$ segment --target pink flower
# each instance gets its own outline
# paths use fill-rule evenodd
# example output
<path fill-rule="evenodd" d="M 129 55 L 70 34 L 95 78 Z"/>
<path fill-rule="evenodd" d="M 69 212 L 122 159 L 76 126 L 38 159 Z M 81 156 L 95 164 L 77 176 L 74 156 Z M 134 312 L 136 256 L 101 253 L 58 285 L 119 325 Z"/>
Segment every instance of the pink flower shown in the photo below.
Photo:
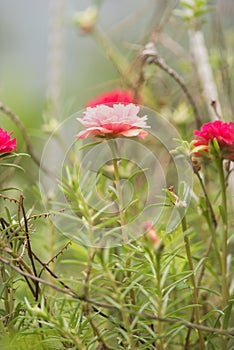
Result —
<path fill-rule="evenodd" d="M 126 105 L 122 104 L 115 104 L 111 107 L 103 105 L 98 105 L 95 107 L 89 107 L 85 110 L 83 118 L 78 118 L 78 120 L 87 128 L 75 136 L 82 139 L 86 138 L 90 135 L 92 136 L 113 137 L 121 135 L 129 137 L 137 136 L 141 138 L 145 137 L 148 133 L 141 128 L 150 128 L 146 124 L 147 116 L 141 117 L 137 115 L 140 109 L 141 108 L 131 103 Z"/>
<path fill-rule="evenodd" d="M 86 107 L 94 107 L 100 104 L 127 103 L 125 104 L 134 102 L 134 95 L 132 91 L 128 90 L 115 89 L 101 94 L 97 97 L 87 102 Z"/>
<path fill-rule="evenodd" d="M 234 122 L 228 122 L 230 123 L 219 121 L 221 120 L 215 120 L 217 121 L 210 122 L 203 125 L 200 130 L 194 130 L 194 134 L 196 137 L 194 141 L 192 142 L 194 147 L 193 152 L 195 155 L 200 156 L 205 153 L 209 154 L 209 146 L 212 141 L 216 139 L 219 145 L 223 159 L 234 160 Z"/>
<path fill-rule="evenodd" d="M 10 137 L 12 134 L 12 132 L 8 134 L 8 132 L 3 130 L 4 129 L 0 128 L 0 153 L 7 153 L 13 151 L 11 150 L 16 150 L 16 138 L 11 139 Z"/>

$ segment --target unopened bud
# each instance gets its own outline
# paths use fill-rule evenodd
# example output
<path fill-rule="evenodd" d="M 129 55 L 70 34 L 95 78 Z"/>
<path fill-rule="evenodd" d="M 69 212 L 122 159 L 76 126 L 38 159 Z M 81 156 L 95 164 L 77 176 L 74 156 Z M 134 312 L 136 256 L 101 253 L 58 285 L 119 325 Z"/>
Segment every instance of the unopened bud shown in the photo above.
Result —
<path fill-rule="evenodd" d="M 51 119 L 50 119 L 48 123 L 43 125 L 42 130 L 43 128 L 43 131 L 47 134 L 52 134 L 56 131 L 59 126 L 59 124 L 57 120 L 53 118 Z"/>
<path fill-rule="evenodd" d="M 76 13 L 74 17 L 74 22 L 83 32 L 88 33 L 92 31 L 96 23 L 98 15 L 98 10 L 96 6 L 91 6 L 86 9 L 87 10 L 81 11 Z"/>
<path fill-rule="evenodd" d="M 143 223 L 142 226 L 145 231 L 145 235 L 148 241 L 149 241 L 153 244 L 154 248 L 158 249 L 161 245 L 161 240 L 157 233 L 157 232 L 151 221 L 147 221 Z"/>

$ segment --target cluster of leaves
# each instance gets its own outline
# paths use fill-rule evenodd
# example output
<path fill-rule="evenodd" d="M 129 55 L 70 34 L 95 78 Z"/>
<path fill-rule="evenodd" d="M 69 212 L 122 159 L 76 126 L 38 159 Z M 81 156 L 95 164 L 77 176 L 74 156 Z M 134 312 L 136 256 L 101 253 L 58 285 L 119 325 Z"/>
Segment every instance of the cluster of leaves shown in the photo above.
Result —
<path fill-rule="evenodd" d="M 158 234 L 162 243 L 156 247 L 147 235 L 127 245 L 108 248 L 81 247 L 73 242 L 71 246 L 65 245 L 69 255 L 69 260 L 63 247 L 49 261 L 43 262 L 40 254 L 35 252 L 31 238 L 38 234 L 33 220 L 49 220 L 46 214 L 32 216 L 24 210 L 23 196 L 19 200 L 2 196 L 1 200 L 12 201 L 16 207 L 16 218 L 8 210 L 6 219 L 1 219 L 1 295 L 1 349 L 60 349 L 64 348 L 75 349 L 155 349 L 182 349 L 187 342 L 192 349 L 200 349 L 197 332 L 201 328 L 208 348 L 221 349 L 224 337 L 229 340 L 230 349 L 234 345 L 232 339 L 234 335 L 230 328 L 231 322 L 232 298 L 223 310 L 221 306 L 222 297 L 215 252 L 211 252 L 208 259 L 203 236 L 207 229 L 205 220 L 200 232 L 195 232 L 193 227 L 184 232 L 180 227 L 167 235 L 163 229 Z M 62 188 L 79 220 L 92 219 L 93 227 L 100 225 L 96 212 L 87 218 L 87 209 L 90 214 L 87 199 L 87 193 L 81 198 L 77 168 L 66 168 L 66 176 L 67 181 L 63 181 Z M 184 243 L 185 235 L 192 241 L 192 254 L 195 268 L 193 272 L 188 265 Z M 197 280 L 199 292 L 199 304 L 194 304 L 191 275 Z M 72 279 L 67 272 L 64 277 L 60 268 L 64 264 L 72 269 L 74 275 Z M 193 312 L 197 307 L 201 315 L 201 325 L 194 323 Z M 100 184 L 100 191 L 106 190 L 104 182 L 108 188 L 108 175 Z M 120 219 L 116 217 L 109 224 L 114 227 L 114 221 Z M 116 201 L 116 194 L 111 199 Z M 168 203 L 173 201 L 172 195 Z M 220 324 L 224 325 L 220 331 Z M 55 266 L 50 266 L 55 261 Z"/>

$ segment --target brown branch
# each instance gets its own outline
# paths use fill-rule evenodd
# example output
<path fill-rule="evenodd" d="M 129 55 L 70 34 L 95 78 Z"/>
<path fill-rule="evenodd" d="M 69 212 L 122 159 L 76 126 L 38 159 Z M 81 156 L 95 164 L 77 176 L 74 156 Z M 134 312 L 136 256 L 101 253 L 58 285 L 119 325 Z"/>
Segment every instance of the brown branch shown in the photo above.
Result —
<path fill-rule="evenodd" d="M 145 64 L 155 64 L 168 74 L 174 79 L 184 92 L 193 110 L 197 128 L 199 129 L 202 123 L 196 103 L 194 100 L 183 79 L 174 69 L 170 67 L 158 53 L 155 47 L 152 43 L 148 43 L 142 53 L 142 58 Z"/>
<path fill-rule="evenodd" d="M 21 195 L 20 198 L 18 210 L 18 219 L 19 225 L 21 228 L 23 232 L 25 232 L 27 244 L 28 255 L 32 265 L 32 269 L 35 276 L 37 276 L 37 273 L 36 268 L 34 262 L 31 246 L 29 234 L 28 225 L 26 214 L 23 201 L 25 196 Z M 35 289 L 36 287 L 35 294 L 35 299 L 36 301 L 38 300 L 39 286 L 39 282 L 38 284 L 35 280 Z M 24 229 L 22 226 L 20 220 L 20 208 L 22 211 L 24 222 Z"/>
<path fill-rule="evenodd" d="M 43 267 L 40 272 L 38 276 L 41 277 L 41 275 L 44 269 L 54 278 L 65 288 L 68 290 L 72 291 L 72 290 L 68 285 L 63 282 L 64 281 L 59 280 L 59 278 L 47 265 L 47 263 L 43 263 L 38 256 L 34 253 L 33 254 L 34 257 Z"/>
<path fill-rule="evenodd" d="M 51 262 L 55 262 L 53 261 L 58 258 L 59 255 L 63 253 L 63 251 L 67 249 L 70 244 L 72 244 L 72 242 L 70 241 L 68 241 L 63 248 L 61 248 L 57 254 L 51 258 L 48 262 L 44 263 L 33 253 L 34 256 L 43 267 L 40 272 L 38 276 L 40 277 L 41 276 L 44 269 L 45 269 L 50 273 L 51 273 L 53 277 L 58 278 L 48 267 Z M 68 288 L 70 287 L 66 286 L 63 282 L 59 282 L 62 283 L 64 287 Z"/>
<path fill-rule="evenodd" d="M 4 200 L 9 200 L 10 202 L 19 203 L 19 199 L 18 201 L 17 199 L 8 197 L 0 193 L 0 198 L 2 198 Z"/>

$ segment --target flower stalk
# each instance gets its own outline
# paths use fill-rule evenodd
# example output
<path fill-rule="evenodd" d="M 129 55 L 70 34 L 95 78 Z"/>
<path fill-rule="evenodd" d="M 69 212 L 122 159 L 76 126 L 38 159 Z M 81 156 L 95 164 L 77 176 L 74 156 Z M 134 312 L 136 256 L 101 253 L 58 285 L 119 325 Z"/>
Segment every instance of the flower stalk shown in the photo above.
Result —
<path fill-rule="evenodd" d="M 227 252 L 228 230 L 228 220 L 227 205 L 226 184 L 223 165 L 223 160 L 221 159 L 217 159 L 216 162 L 218 170 L 221 188 L 222 206 L 220 207 L 222 220 L 223 220 L 223 225 L 222 246 L 222 290 L 223 304 L 223 308 L 225 308 L 228 302 L 229 292 L 228 293 L 227 272 Z"/>
<path fill-rule="evenodd" d="M 196 306 L 194 309 L 195 312 L 196 322 L 199 326 L 200 322 L 200 316 L 198 306 L 197 308 L 198 302 L 198 290 L 196 282 L 194 268 L 193 264 L 189 238 L 186 231 L 187 231 L 187 225 L 186 216 L 183 216 L 182 221 L 182 228 L 184 235 L 184 240 L 187 258 L 189 267 L 192 273 L 191 276 L 191 280 L 193 292 L 193 302 Z M 205 350 L 206 348 L 203 336 L 201 330 L 199 330 L 198 333 L 200 345 L 200 350 Z"/>
<path fill-rule="evenodd" d="M 110 141 L 112 142 L 108 142 L 108 144 L 110 148 L 112 154 L 112 158 L 114 170 L 115 184 L 117 195 L 118 204 L 119 210 L 120 222 L 122 234 L 124 244 L 126 244 L 128 242 L 128 238 L 124 229 L 123 228 L 125 224 L 125 216 L 124 209 L 123 196 L 121 186 L 118 165 L 117 146 L 115 140 Z"/>

